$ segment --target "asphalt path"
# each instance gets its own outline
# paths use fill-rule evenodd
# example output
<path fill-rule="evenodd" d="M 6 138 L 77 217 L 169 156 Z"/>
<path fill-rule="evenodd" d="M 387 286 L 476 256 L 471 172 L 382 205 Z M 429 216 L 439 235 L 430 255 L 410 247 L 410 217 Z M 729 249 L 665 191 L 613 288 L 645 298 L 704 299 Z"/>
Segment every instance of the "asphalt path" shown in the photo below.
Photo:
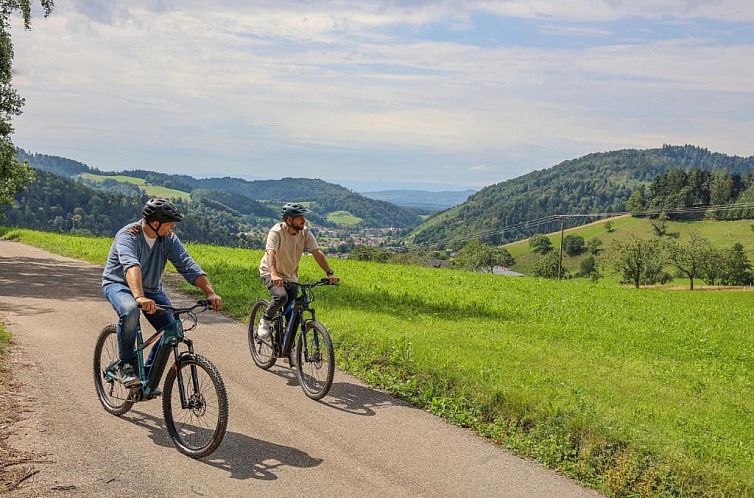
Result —
<path fill-rule="evenodd" d="M 33 452 L 49 462 L 36 464 L 39 473 L 24 482 L 11 496 L 420 496 L 595 497 L 599 495 L 535 463 L 517 457 L 479 437 L 364 384 L 348 374 L 337 370 L 330 394 L 318 403 L 307 399 L 297 384 L 293 370 L 277 366 L 265 372 L 253 366 L 246 343 L 246 325 L 215 313 L 201 313 L 199 328 L 189 333 L 197 351 L 211 360 L 219 369 L 228 391 L 230 414 L 226 437 L 216 452 L 201 461 L 188 458 L 174 448 L 165 428 L 159 400 L 139 403 L 122 418 L 105 413 L 96 396 L 92 376 L 92 351 L 100 329 L 114 320 L 114 311 L 100 293 L 100 267 L 55 255 L 16 242 L 0 241 L 0 319 L 9 326 L 16 344 L 10 357 L 16 380 L 20 382 L 25 411 L 23 420 L 14 425 L 10 443 L 16 448 Z M 191 303 L 191 299 L 169 290 L 175 305 Z"/>

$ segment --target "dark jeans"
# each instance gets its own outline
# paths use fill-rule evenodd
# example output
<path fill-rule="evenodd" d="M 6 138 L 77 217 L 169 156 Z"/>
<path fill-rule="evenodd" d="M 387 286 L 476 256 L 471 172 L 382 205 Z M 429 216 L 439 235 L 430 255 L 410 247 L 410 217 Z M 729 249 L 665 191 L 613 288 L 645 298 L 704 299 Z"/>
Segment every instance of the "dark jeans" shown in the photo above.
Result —
<path fill-rule="evenodd" d="M 268 274 L 261 277 L 268 289 L 271 295 L 271 303 L 263 317 L 267 320 L 272 320 L 276 312 L 285 306 L 287 302 L 294 299 L 296 297 L 297 291 L 296 287 L 285 282 L 284 283 L 283 287 L 277 287 L 273 285 L 271 277 Z"/>
<path fill-rule="evenodd" d="M 103 287 L 103 293 L 118 314 L 119 320 L 116 328 L 120 360 L 120 364 L 131 363 L 136 369 L 137 357 L 135 352 L 136 336 L 139 325 L 139 319 L 140 311 L 129 287 L 123 284 L 112 283 Z M 159 310 L 153 314 L 143 313 L 152 326 L 158 331 L 172 324 L 175 320 L 172 314 L 163 310 Z M 153 300 L 159 305 L 172 306 L 164 292 L 153 292 L 145 291 L 145 296 Z M 145 364 L 145 369 L 150 367 L 162 339 L 160 338 L 152 347 L 148 358 Z"/>

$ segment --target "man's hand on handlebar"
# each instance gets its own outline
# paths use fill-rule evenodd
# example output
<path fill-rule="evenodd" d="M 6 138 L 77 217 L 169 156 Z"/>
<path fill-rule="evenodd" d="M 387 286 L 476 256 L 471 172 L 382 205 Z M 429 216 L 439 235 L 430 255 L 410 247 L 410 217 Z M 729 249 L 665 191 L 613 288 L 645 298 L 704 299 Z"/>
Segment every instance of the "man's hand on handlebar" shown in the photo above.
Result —
<path fill-rule="evenodd" d="M 219 295 L 215 294 L 211 294 L 206 297 L 206 299 L 212 307 L 213 311 L 217 312 L 221 310 L 222 306 L 222 299 Z"/>
<path fill-rule="evenodd" d="M 339 283 L 339 278 L 333 274 L 328 276 L 327 279 L 329 281 L 329 285 L 335 285 Z"/>
<path fill-rule="evenodd" d="M 136 298 L 136 303 L 142 310 L 148 314 L 152 314 L 156 312 L 157 308 L 155 301 L 144 296 L 139 296 L 141 297 Z"/>

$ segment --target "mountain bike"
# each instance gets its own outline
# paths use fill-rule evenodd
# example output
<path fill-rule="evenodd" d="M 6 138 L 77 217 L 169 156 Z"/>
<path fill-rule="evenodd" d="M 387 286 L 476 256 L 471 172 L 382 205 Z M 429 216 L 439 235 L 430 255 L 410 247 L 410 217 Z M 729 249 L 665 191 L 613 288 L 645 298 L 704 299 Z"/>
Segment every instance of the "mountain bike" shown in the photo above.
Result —
<path fill-rule="evenodd" d="M 129 411 L 136 402 L 147 401 L 161 395 L 164 419 L 171 439 L 179 452 L 194 458 L 202 458 L 212 453 L 220 444 L 225 434 L 228 416 L 228 404 L 225 386 L 217 369 L 209 360 L 194 352 L 192 341 L 183 334 L 196 328 L 198 321 L 194 310 L 206 311 L 212 307 L 208 301 L 202 300 L 190 307 L 178 308 L 166 306 L 157 306 L 162 310 L 173 313 L 175 320 L 173 324 L 157 332 L 144 342 L 140 328 L 137 333 L 136 354 L 138 361 L 138 376 L 140 384 L 131 388 L 124 386 L 118 379 L 116 371 L 119 359 L 116 325 L 112 324 L 103 329 L 96 343 L 93 359 L 93 367 L 95 386 L 100 401 L 107 412 L 119 416 Z M 151 368 L 146 369 L 143 360 L 143 350 L 158 340 L 162 336 Z M 161 392 L 158 386 L 163 373 L 170 359 L 171 351 L 175 362 L 168 371 Z M 194 323 L 185 330 L 180 315 L 188 317 Z M 180 344 L 184 344 L 188 350 L 179 350 Z"/>
<path fill-rule="evenodd" d="M 249 317 L 248 334 L 248 344 L 253 361 L 260 368 L 266 370 L 272 367 L 278 358 L 287 357 L 295 370 L 298 381 L 306 395 L 313 400 L 319 400 L 327 394 L 333 382 L 335 363 L 333 345 L 329 332 L 322 324 L 316 321 L 315 309 L 310 306 L 314 299 L 312 289 L 322 285 L 331 285 L 327 278 L 317 282 L 302 284 L 291 282 L 287 284 L 297 286 L 297 296 L 287 304 L 285 311 L 276 313 L 272 321 L 272 332 L 269 337 L 263 339 L 258 336 L 259 321 L 270 305 L 268 300 L 259 300 L 252 306 Z M 310 318 L 305 317 L 303 313 L 308 313 Z M 295 337 L 295 348 L 292 348 Z"/>

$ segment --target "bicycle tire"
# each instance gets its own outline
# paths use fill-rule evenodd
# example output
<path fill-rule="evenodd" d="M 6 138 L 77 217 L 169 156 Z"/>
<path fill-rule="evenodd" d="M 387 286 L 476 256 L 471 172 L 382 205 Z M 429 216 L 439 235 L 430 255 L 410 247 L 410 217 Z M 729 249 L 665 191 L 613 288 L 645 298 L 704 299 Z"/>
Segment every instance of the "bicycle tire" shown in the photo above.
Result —
<path fill-rule="evenodd" d="M 308 353 L 315 357 L 309 361 L 304 358 L 303 343 L 304 334 L 298 333 L 296 345 L 296 374 L 298 381 L 306 395 L 313 400 L 318 400 L 327 395 L 333 382 L 335 365 L 334 350 L 329 332 L 321 323 L 314 321 L 309 321 L 305 327 Z M 319 351 L 312 353 L 313 349 L 317 349 L 314 338 L 318 339 Z M 321 379 L 316 378 L 315 373 L 324 375 Z M 317 354 L 321 355 L 319 359 L 315 358 Z"/>
<path fill-rule="evenodd" d="M 105 327 L 100 333 L 95 346 L 93 356 L 93 369 L 95 388 L 99 399 L 104 409 L 109 413 L 117 416 L 121 416 L 130 410 L 135 402 L 127 400 L 131 390 L 116 380 L 105 380 L 103 368 L 119 360 L 116 325 L 112 324 Z M 103 365 L 103 354 L 107 356 Z M 118 395 L 112 396 L 117 389 Z"/>
<path fill-rule="evenodd" d="M 268 339 L 264 340 L 260 339 L 257 334 L 259 321 L 269 306 L 269 302 L 265 300 L 258 300 L 252 307 L 249 315 L 248 332 L 247 336 L 250 353 L 255 364 L 263 370 L 267 370 L 273 366 L 277 360 L 272 341 L 272 334 Z"/>
<path fill-rule="evenodd" d="M 227 428 L 228 412 L 228 403 L 226 390 L 222 379 L 217 369 L 211 362 L 201 355 L 187 355 L 182 356 L 169 371 L 164 381 L 162 399 L 164 419 L 171 439 L 178 450 L 189 457 L 197 459 L 205 457 L 214 452 L 223 440 Z M 181 408 L 179 389 L 175 388 L 179 370 L 183 372 L 183 379 L 185 391 L 188 399 L 198 402 L 198 406 L 185 409 Z M 215 403 L 208 402 L 204 394 L 211 394 L 204 389 L 209 388 L 207 382 L 203 384 L 199 370 L 204 371 L 211 382 L 216 399 Z M 188 421 L 200 423 L 202 418 L 209 412 L 208 408 L 217 410 L 216 417 L 212 417 L 212 412 L 209 417 L 214 426 L 200 427 L 189 425 Z M 173 409 L 173 401 L 177 401 L 177 406 L 185 416 L 189 416 L 185 423 L 176 424 L 176 414 Z M 206 441 L 194 445 L 190 439 L 190 434 L 193 430 L 195 434 L 206 434 Z M 193 388 L 191 365 L 197 366 L 199 391 L 195 392 Z"/>

